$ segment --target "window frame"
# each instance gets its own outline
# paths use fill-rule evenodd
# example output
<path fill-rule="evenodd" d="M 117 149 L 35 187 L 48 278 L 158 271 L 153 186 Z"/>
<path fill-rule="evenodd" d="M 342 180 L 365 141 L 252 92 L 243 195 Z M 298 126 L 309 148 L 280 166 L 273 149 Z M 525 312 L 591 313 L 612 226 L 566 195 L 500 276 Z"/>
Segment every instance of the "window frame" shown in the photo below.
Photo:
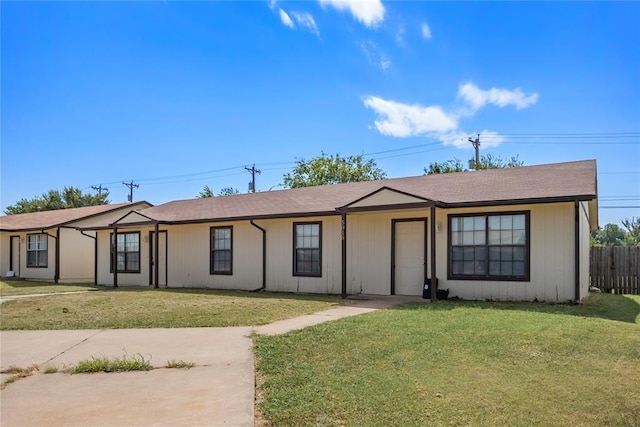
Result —
<path fill-rule="evenodd" d="M 210 257 L 209 261 L 210 271 L 210 275 L 233 275 L 233 225 L 227 225 L 225 226 L 214 226 L 210 227 L 209 244 L 210 242 Z M 214 249 L 214 236 L 215 230 L 220 229 L 230 229 L 230 249 Z M 214 252 L 224 252 L 229 252 L 230 256 L 230 270 L 214 270 Z"/>
<path fill-rule="evenodd" d="M 300 277 L 322 277 L 322 252 L 323 248 L 322 229 L 322 221 L 308 221 L 304 222 L 293 222 L 292 262 L 292 275 Z M 318 273 L 299 272 L 297 268 L 297 253 L 298 249 L 305 249 L 318 250 L 319 255 L 318 260 Z M 297 246 L 297 227 L 302 225 L 318 225 L 318 232 L 319 234 L 318 247 L 316 248 L 311 247 L 307 248 L 303 247 L 299 248 Z"/>
<path fill-rule="evenodd" d="M 48 238 L 49 236 L 45 233 L 27 233 L 26 258 L 26 268 L 48 268 L 48 256 L 49 258 L 48 249 Z M 33 236 L 44 236 L 44 240 L 46 247 L 45 249 L 29 249 L 29 240 Z M 45 259 L 45 265 L 38 265 L 38 252 L 43 252 L 46 254 Z M 29 264 L 29 252 L 36 252 L 36 264 Z"/>
<path fill-rule="evenodd" d="M 519 211 L 475 212 L 459 214 L 449 214 L 447 219 L 448 223 L 447 238 L 447 280 L 472 280 L 495 281 L 507 281 L 530 282 L 531 255 L 530 246 L 531 241 L 530 222 L 530 210 Z M 453 247 L 459 247 L 465 245 L 453 245 L 452 226 L 453 219 L 468 217 L 477 217 L 479 216 L 484 217 L 485 225 L 485 241 L 484 246 L 486 255 L 487 271 L 486 275 L 470 274 L 453 274 Z M 493 216 L 514 216 L 516 215 L 524 215 L 525 219 L 525 245 L 519 245 L 507 244 L 489 245 L 489 218 Z M 489 247 L 515 247 L 513 246 L 523 247 L 525 251 L 524 262 L 524 274 L 518 276 L 490 275 L 489 252 Z M 473 245 L 477 247 L 481 245 Z"/>
<path fill-rule="evenodd" d="M 142 261 L 141 256 L 141 242 L 140 238 L 141 234 L 140 231 L 119 233 L 118 231 L 117 236 L 125 235 L 134 235 L 134 234 L 138 236 L 138 270 L 127 270 L 127 253 L 134 253 L 137 251 L 124 251 L 125 256 L 124 263 L 125 268 L 121 270 L 119 268 L 117 271 L 118 274 L 123 273 L 140 273 Z M 114 234 L 112 231 L 110 234 L 110 273 L 114 273 L 114 252 L 116 252 L 116 258 L 117 256 L 117 242 L 114 241 Z M 127 243 L 125 238 L 125 249 Z"/>

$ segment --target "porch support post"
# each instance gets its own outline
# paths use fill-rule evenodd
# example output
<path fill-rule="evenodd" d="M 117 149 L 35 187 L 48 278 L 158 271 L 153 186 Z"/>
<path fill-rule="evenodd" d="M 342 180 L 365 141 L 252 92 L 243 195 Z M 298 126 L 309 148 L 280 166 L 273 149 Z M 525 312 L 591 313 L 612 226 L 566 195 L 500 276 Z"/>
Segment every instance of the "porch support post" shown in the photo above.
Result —
<path fill-rule="evenodd" d="M 118 287 L 118 273 L 117 266 L 118 268 L 117 261 L 117 227 L 114 226 L 113 231 L 113 240 L 111 243 L 113 252 L 112 255 L 113 278 L 113 287 L 116 288 Z"/>
<path fill-rule="evenodd" d="M 430 209 L 430 253 L 431 275 L 430 297 L 431 301 L 437 301 L 436 282 L 437 278 L 436 271 L 436 209 L 433 205 Z"/>
<path fill-rule="evenodd" d="M 58 284 L 59 283 L 60 271 L 60 227 L 58 227 L 56 231 L 55 246 L 55 266 L 54 279 L 54 283 Z"/>
<path fill-rule="evenodd" d="M 341 279 L 342 290 L 341 294 L 342 298 L 347 298 L 347 215 L 344 211 L 341 214 L 341 262 L 342 266 Z"/>
<path fill-rule="evenodd" d="M 576 200 L 574 203 L 574 302 L 578 303 L 580 300 L 580 202 Z"/>
<path fill-rule="evenodd" d="M 154 251 L 154 256 L 153 260 L 154 264 L 154 288 L 159 288 L 159 231 L 159 224 L 156 220 L 155 224 L 155 228 Z"/>

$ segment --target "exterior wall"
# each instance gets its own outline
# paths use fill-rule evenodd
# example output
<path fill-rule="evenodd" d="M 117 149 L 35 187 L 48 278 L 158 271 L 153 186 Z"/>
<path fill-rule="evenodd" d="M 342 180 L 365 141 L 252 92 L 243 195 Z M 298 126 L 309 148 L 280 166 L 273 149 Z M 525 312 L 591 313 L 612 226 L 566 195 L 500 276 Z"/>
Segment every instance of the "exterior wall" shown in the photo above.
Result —
<path fill-rule="evenodd" d="M 140 273 L 128 273 L 118 272 L 118 286 L 148 286 L 150 282 L 149 273 L 149 245 L 148 241 L 149 231 L 153 231 L 153 227 L 143 227 L 139 228 L 123 228 L 118 230 L 118 233 L 140 232 Z M 99 285 L 113 285 L 113 275 L 110 271 L 110 259 L 111 255 L 110 246 L 110 240 L 111 230 L 101 230 L 97 232 L 98 240 L 98 276 L 97 281 Z"/>
<path fill-rule="evenodd" d="M 420 218 L 428 217 L 429 209 L 407 211 L 392 211 L 380 213 L 351 214 L 347 216 L 347 294 L 358 294 L 391 295 L 391 228 L 393 219 Z M 425 256 L 429 265 L 429 252 Z M 426 227 L 430 227 L 428 219 Z M 428 240 L 427 245 L 428 249 L 430 245 Z M 430 270 L 426 270 L 428 275 Z"/>
<path fill-rule="evenodd" d="M 349 205 L 349 207 L 361 207 L 374 206 L 387 205 L 411 203 L 421 203 L 425 201 L 419 198 L 396 192 L 396 191 L 385 189 L 367 197 L 364 199 Z"/>
<path fill-rule="evenodd" d="M 579 252 L 580 260 L 580 293 L 579 300 L 581 301 L 588 296 L 589 286 L 590 256 L 590 241 L 591 219 L 589 215 L 589 209 L 588 202 L 581 202 L 580 205 L 580 248 Z"/>
<path fill-rule="evenodd" d="M 15 234 L 14 233 L 4 232 L 0 232 L 0 277 L 5 277 L 6 273 L 11 269 L 10 264 L 10 236 Z"/>
<path fill-rule="evenodd" d="M 450 289 L 450 295 L 472 300 L 492 299 L 497 300 L 532 300 L 562 302 L 574 299 L 574 203 L 523 205 L 516 206 L 438 210 L 437 217 L 441 231 L 436 234 L 437 258 L 437 275 L 440 289 Z M 530 210 L 530 282 L 514 281 L 447 280 L 447 240 L 448 214 L 497 212 L 506 211 L 525 211 Z M 588 252 L 588 235 L 586 240 Z"/>
<path fill-rule="evenodd" d="M 88 237 L 83 235 L 75 229 L 60 228 L 60 261 L 59 282 L 66 283 L 93 282 L 94 278 L 94 240 Z M 54 240 L 50 238 L 50 243 L 55 244 Z M 93 231 L 86 234 L 95 234 Z"/>
<path fill-rule="evenodd" d="M 0 248 L 0 253 L 1 259 L 0 264 L 2 269 L 0 271 L 3 278 L 10 269 L 9 263 L 10 255 L 10 236 L 19 236 L 21 241 L 19 254 L 14 254 L 14 256 L 19 256 L 20 270 L 20 277 L 28 280 L 49 281 L 54 281 L 55 271 L 55 239 L 49 236 L 47 240 L 47 267 L 28 268 L 26 263 L 27 259 L 26 253 L 27 247 L 27 234 L 41 234 L 38 232 L 1 232 Z M 56 230 L 45 230 L 50 234 L 55 236 Z"/>

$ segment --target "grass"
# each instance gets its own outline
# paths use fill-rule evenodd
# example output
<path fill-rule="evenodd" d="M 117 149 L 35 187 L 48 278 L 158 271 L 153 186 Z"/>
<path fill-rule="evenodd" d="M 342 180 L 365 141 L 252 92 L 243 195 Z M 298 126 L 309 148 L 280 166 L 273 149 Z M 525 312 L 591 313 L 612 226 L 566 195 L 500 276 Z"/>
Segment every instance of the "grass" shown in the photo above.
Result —
<path fill-rule="evenodd" d="M 82 360 L 75 364 L 65 369 L 65 373 L 78 374 L 82 373 L 115 372 L 144 371 L 152 370 L 152 367 L 147 359 L 137 354 L 132 356 L 125 355 L 121 357 L 112 358 L 104 357 L 92 357 L 89 359 Z"/>
<path fill-rule="evenodd" d="M 261 425 L 286 426 L 401 426 L 443 425 L 639 426 L 640 420 L 640 296 L 592 294 L 583 306 L 476 302 L 441 302 L 433 304 L 411 304 L 315 326 L 280 336 L 254 336 L 259 404 L 258 413 L 262 415 Z"/>
<path fill-rule="evenodd" d="M 243 326 L 259 325 L 335 307 L 346 302 L 335 296 L 274 293 L 257 293 L 238 291 L 220 291 L 197 289 L 160 289 L 102 288 L 101 291 L 67 295 L 61 294 L 57 295 L 17 299 L 3 303 L 0 313 L 0 329 L 5 330 L 99 329 L 108 328 L 161 328 Z"/>
<path fill-rule="evenodd" d="M 187 369 L 191 368 L 195 366 L 195 363 L 191 362 L 186 362 L 182 360 L 178 360 L 172 359 L 174 360 L 167 361 L 165 367 L 171 369 L 175 368 L 180 369 Z"/>
<path fill-rule="evenodd" d="M 87 284 L 58 284 L 43 282 L 37 282 L 17 280 L 2 280 L 0 283 L 0 296 L 8 296 L 52 293 L 65 292 L 82 291 L 96 289 L 95 286 Z"/>

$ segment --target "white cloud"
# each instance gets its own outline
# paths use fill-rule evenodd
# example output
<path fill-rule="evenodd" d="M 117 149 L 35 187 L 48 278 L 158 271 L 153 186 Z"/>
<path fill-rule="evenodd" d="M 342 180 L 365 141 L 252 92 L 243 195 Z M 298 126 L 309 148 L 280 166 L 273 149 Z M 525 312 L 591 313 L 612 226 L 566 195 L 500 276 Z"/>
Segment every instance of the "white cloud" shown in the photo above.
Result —
<path fill-rule="evenodd" d="M 457 128 L 456 119 L 447 114 L 438 106 L 431 106 L 425 107 L 418 105 L 409 105 L 387 100 L 378 97 L 370 96 L 363 99 L 365 107 L 373 109 L 379 118 L 374 123 L 377 130 L 384 135 L 396 137 L 404 137 L 419 136 L 439 134 L 450 132 Z"/>
<path fill-rule="evenodd" d="M 536 103 L 538 99 L 538 94 L 534 93 L 526 96 L 519 87 L 513 90 L 496 88 L 492 88 L 488 90 L 482 90 L 472 83 L 468 82 L 460 86 L 458 92 L 458 97 L 462 99 L 471 107 L 474 112 L 487 104 L 492 104 L 501 107 L 512 105 L 519 110 L 527 107 Z"/>
<path fill-rule="evenodd" d="M 421 25 L 421 33 L 424 39 L 430 39 L 432 38 L 432 34 L 429 26 L 428 25 L 428 24 L 423 22 Z"/>
<path fill-rule="evenodd" d="M 360 48 L 370 64 L 384 71 L 391 67 L 392 63 L 385 55 L 381 54 L 379 48 L 373 41 L 368 40 L 363 42 L 359 43 Z"/>
<path fill-rule="evenodd" d="M 376 117 L 374 124 L 377 131 L 384 135 L 401 138 L 422 136 L 438 139 L 446 146 L 454 146 L 458 148 L 473 148 L 468 139 L 477 133 L 469 133 L 459 127 L 459 121 L 464 118 L 474 116 L 477 111 L 485 105 L 492 104 L 500 106 L 514 105 L 518 109 L 524 108 L 535 103 L 538 97 L 536 93 L 527 96 L 519 89 L 512 91 L 501 89 L 481 90 L 471 83 L 461 85 L 457 96 L 465 100 L 470 106 L 448 112 L 438 105 L 425 106 L 414 104 L 405 104 L 372 96 L 368 96 L 362 99 L 365 107 L 374 110 Z M 480 134 L 482 148 L 498 146 L 504 142 L 506 138 L 495 131 L 483 130 Z"/>
<path fill-rule="evenodd" d="M 269 8 L 273 11 L 275 11 L 277 4 L 277 0 L 271 0 L 269 4 Z"/>
<path fill-rule="evenodd" d="M 288 27 L 293 29 L 294 28 L 294 24 L 290 17 L 289 16 L 284 10 L 280 8 L 279 11 L 279 15 L 281 20 L 284 25 Z"/>
<path fill-rule="evenodd" d="M 310 13 L 302 12 L 304 13 L 295 12 L 291 12 L 291 14 L 299 26 L 305 28 L 313 34 L 319 37 L 320 33 L 316 23 L 313 17 Z"/>
<path fill-rule="evenodd" d="M 319 0 L 320 5 L 323 7 L 329 6 L 341 11 L 349 10 L 354 18 L 369 28 L 375 28 L 383 22 L 385 13 L 385 9 L 380 0 Z"/>

